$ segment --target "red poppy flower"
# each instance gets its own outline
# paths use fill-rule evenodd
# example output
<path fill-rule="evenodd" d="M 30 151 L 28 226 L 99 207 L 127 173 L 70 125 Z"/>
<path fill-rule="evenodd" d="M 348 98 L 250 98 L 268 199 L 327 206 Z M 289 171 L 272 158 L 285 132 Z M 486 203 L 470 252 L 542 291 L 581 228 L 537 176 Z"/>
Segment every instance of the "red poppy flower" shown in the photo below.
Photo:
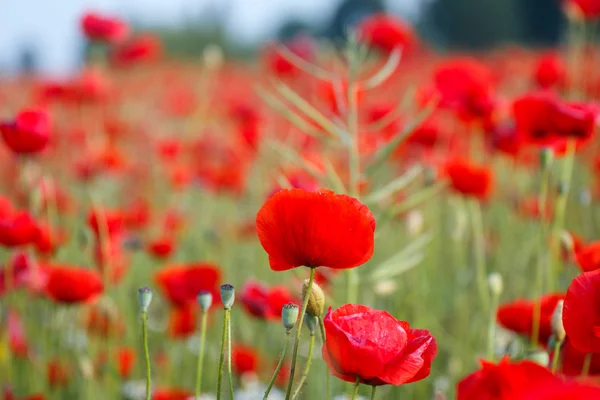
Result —
<path fill-rule="evenodd" d="M 538 343 L 547 344 L 549 339 L 552 334 L 551 319 L 557 304 L 561 300 L 566 297 L 562 294 L 557 293 L 541 296 L 540 303 L 530 300 L 521 299 L 499 306 L 497 314 L 497 320 L 500 325 L 509 330 L 529 338 L 531 337 L 533 331 L 535 307 L 541 306 L 541 310 L 539 324 L 539 330 Z"/>
<path fill-rule="evenodd" d="M 564 84 L 566 77 L 566 66 L 557 53 L 549 53 L 543 54 L 537 61 L 534 72 L 534 80 L 540 88 L 545 89 L 557 86 L 561 86 Z"/>
<path fill-rule="evenodd" d="M 388 53 L 397 48 L 403 51 L 404 54 L 408 54 L 416 46 L 416 37 L 410 25 L 393 15 L 382 13 L 376 13 L 365 18 L 358 24 L 357 31 L 360 39 L 372 47 Z"/>
<path fill-rule="evenodd" d="M 5 122 L 0 123 L 0 132 L 6 144 L 10 150 L 17 154 L 27 154 L 36 153 L 42 151 L 48 143 L 50 138 L 51 128 L 50 116 L 47 112 L 39 109 L 26 109 L 19 112 L 13 121 Z"/>
<path fill-rule="evenodd" d="M 163 236 L 149 242 L 147 246 L 147 251 L 153 256 L 160 259 L 168 258 L 173 252 L 175 247 L 173 239 L 169 237 Z"/>
<path fill-rule="evenodd" d="M 578 16 L 585 19 L 596 19 L 600 17 L 600 3 L 596 0 L 563 0 L 567 8 Z"/>
<path fill-rule="evenodd" d="M 276 44 L 268 44 L 264 52 L 264 61 L 268 69 L 278 76 L 283 77 L 293 76 L 299 73 L 300 71 L 298 67 L 281 54 Z M 313 57 L 314 53 L 314 44 L 311 38 L 304 36 L 298 36 L 290 41 L 283 44 L 290 51 L 297 56 L 306 61 L 310 61 Z"/>
<path fill-rule="evenodd" d="M 153 391 L 152 396 L 152 400 L 187 400 L 191 397 L 193 397 L 193 394 L 187 390 L 183 389 L 172 389 L 158 388 Z"/>
<path fill-rule="evenodd" d="M 564 303 L 563 314 L 563 324 L 568 337 L 572 345 L 579 351 L 596 353 L 600 353 L 600 309 L 596 306 L 600 304 L 600 269 L 589 272 L 586 272 L 575 278 L 571 283 L 568 289 Z"/>
<path fill-rule="evenodd" d="M 215 300 L 220 298 L 219 292 L 219 288 L 221 273 L 219 267 L 213 264 L 207 263 L 194 263 L 183 265 L 172 265 L 163 268 L 155 274 L 155 281 L 172 305 L 179 307 L 183 307 L 196 302 L 196 297 L 199 292 L 204 291 L 210 292 Z"/>
<path fill-rule="evenodd" d="M 571 342 L 567 336 L 561 348 L 559 364 L 561 368 L 561 372 L 568 377 L 576 377 L 581 375 L 587 354 L 576 349 L 571 343 Z M 591 360 L 588 372 L 588 376 L 596 376 L 600 375 L 600 354 L 593 354 Z"/>
<path fill-rule="evenodd" d="M 516 398 L 514 397 L 510 400 L 588 400 L 596 398 L 600 398 L 600 387 L 587 383 L 580 382 L 555 380 L 554 382 L 541 385 L 536 385 L 534 389 L 527 390 L 525 394 Z"/>
<path fill-rule="evenodd" d="M 481 369 L 471 374 L 464 378 L 458 383 L 457 390 L 457 400 L 513 400 L 523 395 L 528 391 L 536 387 L 540 387 L 558 380 L 549 370 L 531 361 L 511 362 L 506 357 L 496 365 L 485 361 L 481 362 Z"/>
<path fill-rule="evenodd" d="M 468 122 L 475 119 L 482 119 L 489 116 L 493 109 L 495 104 L 493 93 L 494 82 L 492 74 L 486 66 L 471 58 L 457 58 L 446 62 L 438 67 L 434 73 L 434 80 L 435 88 L 440 98 L 440 107 L 453 110 L 459 118 Z"/>
<path fill-rule="evenodd" d="M 17 211 L 10 214 L 0 215 L 0 245 L 8 247 L 16 247 L 34 243 L 38 238 L 39 232 L 37 224 L 31 215 L 25 211 Z"/>
<path fill-rule="evenodd" d="M 258 372 L 259 358 L 257 352 L 251 347 L 239 344 L 237 344 L 232 347 L 232 367 L 233 371 L 240 375 L 251 372 Z"/>
<path fill-rule="evenodd" d="M 98 210 L 93 209 L 89 211 L 87 222 L 89 226 L 97 237 L 103 235 L 112 236 L 120 233 L 124 231 L 125 216 L 121 211 L 102 208 Z"/>
<path fill-rule="evenodd" d="M 587 272 L 595 270 L 600 268 L 600 241 L 597 241 L 585 244 L 582 244 L 579 248 L 574 250 L 575 252 L 575 259 L 578 265 L 582 271 Z"/>
<path fill-rule="evenodd" d="M 130 376 L 133 369 L 135 365 L 136 356 L 135 351 L 131 348 L 122 348 L 118 350 L 117 354 L 118 370 L 121 378 L 126 379 Z"/>
<path fill-rule="evenodd" d="M 112 62 L 119 66 L 126 66 L 138 63 L 152 62 L 158 59 L 162 52 L 162 45 L 159 38 L 150 34 L 143 34 L 131 40 L 114 50 L 111 56 Z"/>
<path fill-rule="evenodd" d="M 447 162 L 445 171 L 454 190 L 464 195 L 474 197 L 485 201 L 491 193 L 493 185 L 493 173 L 491 169 L 485 166 L 475 164 L 470 161 L 461 159 L 455 159 Z"/>
<path fill-rule="evenodd" d="M 260 282 L 248 281 L 243 287 L 241 293 L 240 300 L 246 311 L 251 315 L 257 318 L 268 320 L 279 320 L 281 317 L 282 307 L 286 304 L 291 302 L 299 305 L 299 301 L 293 297 L 287 288 L 283 286 L 276 286 L 270 289 Z"/>
<path fill-rule="evenodd" d="M 322 355 L 332 373 L 345 381 L 354 382 L 360 377 L 361 382 L 370 385 L 383 385 L 387 384 L 398 385 L 414 382 L 425 378 L 429 375 L 431 364 L 437 353 L 437 345 L 435 339 L 427 330 L 411 329 L 407 322 L 397 320 L 387 312 L 372 309 L 362 305 L 347 304 L 335 310 L 330 309 L 325 317 L 324 322 L 327 339 L 322 349 Z"/>
<path fill-rule="evenodd" d="M 111 43 L 118 43 L 125 39 L 129 32 L 129 28 L 125 22 L 117 18 L 107 16 L 94 12 L 87 12 L 81 19 L 81 27 L 83 32 L 89 39 Z"/>
<path fill-rule="evenodd" d="M 69 266 L 61 265 L 47 264 L 48 272 L 48 276 L 45 288 L 46 293 L 50 298 L 59 303 L 67 303 L 65 304 L 91 302 L 103 292 L 103 285 L 101 277 L 96 271 Z"/>
<path fill-rule="evenodd" d="M 196 329 L 197 309 L 192 303 L 183 307 L 172 308 L 169 313 L 169 333 L 172 338 L 186 338 L 194 333 Z"/>
<path fill-rule="evenodd" d="M 281 190 L 268 200 L 259 211 L 256 218 L 257 233 L 262 246 L 269 255 L 269 262 L 272 270 L 281 271 L 301 266 L 315 267 L 322 266 L 339 269 L 352 268 L 363 264 L 372 257 L 374 244 L 375 219 L 367 207 L 355 199 L 344 195 L 337 195 L 327 190 L 308 192 L 301 189 Z"/>

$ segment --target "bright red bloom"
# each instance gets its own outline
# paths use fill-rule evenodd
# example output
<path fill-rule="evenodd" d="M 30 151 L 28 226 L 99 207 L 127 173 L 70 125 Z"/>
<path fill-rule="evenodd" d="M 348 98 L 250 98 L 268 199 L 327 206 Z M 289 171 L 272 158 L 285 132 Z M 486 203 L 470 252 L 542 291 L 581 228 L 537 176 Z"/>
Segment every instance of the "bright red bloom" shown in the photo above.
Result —
<path fill-rule="evenodd" d="M 491 193 L 493 186 L 493 173 L 491 169 L 485 166 L 475 164 L 470 161 L 461 159 L 455 159 L 447 162 L 445 171 L 454 190 L 466 196 L 472 196 L 482 200 L 486 200 Z"/>
<path fill-rule="evenodd" d="M 534 72 L 534 80 L 540 88 L 545 89 L 557 86 L 561 86 L 565 83 L 566 75 L 566 67 L 563 61 L 555 52 L 543 54 L 537 61 Z"/>
<path fill-rule="evenodd" d="M 587 354 L 589 353 L 578 351 L 572 344 L 567 336 L 561 348 L 559 364 L 561 368 L 561 372 L 568 377 L 576 377 L 581 375 Z M 588 374 L 590 376 L 596 376 L 600 375 L 600 354 L 593 354 L 591 358 Z"/>
<path fill-rule="evenodd" d="M 359 23 L 357 30 L 360 39 L 373 47 L 388 53 L 397 48 L 401 50 L 406 54 L 412 50 L 416 44 L 416 37 L 410 25 L 393 15 L 383 13 L 379 13 L 368 16 Z"/>
<path fill-rule="evenodd" d="M 192 393 L 184 389 L 168 389 L 160 388 L 153 391 L 152 396 L 152 400 L 187 400 L 191 397 L 193 397 Z"/>
<path fill-rule="evenodd" d="M 102 293 L 104 288 L 101 277 L 96 271 L 92 270 L 69 266 L 48 264 L 48 277 L 45 288 L 45 292 L 50 298 L 59 303 L 64 303 L 68 304 L 88 302 L 92 301 Z"/>
<path fill-rule="evenodd" d="M 259 357 L 256 351 L 251 347 L 239 344 L 237 344 L 232 347 L 232 367 L 233 371 L 240 375 L 251 372 L 257 372 L 259 363 Z"/>
<path fill-rule="evenodd" d="M 593 105 L 578 103 L 570 103 L 564 102 L 551 92 L 538 92 L 525 95 L 515 100 L 513 104 L 513 112 L 517 133 L 531 143 L 542 145 L 550 145 L 558 138 L 570 138 L 585 140 L 591 138 L 595 130 L 596 119 L 598 112 Z"/>
<path fill-rule="evenodd" d="M 440 97 L 440 106 L 454 111 L 460 119 L 467 121 L 488 117 L 494 108 L 495 102 L 493 91 L 494 83 L 492 74 L 486 66 L 471 58 L 457 58 L 446 62 L 437 68 L 434 74 L 435 89 Z"/>
<path fill-rule="evenodd" d="M 34 243 L 37 241 L 39 233 L 38 227 L 32 216 L 27 211 L 16 211 L 16 212 L 4 215 L 0 215 L 0 245 L 7 247 L 12 247 L 21 246 Z"/>
<path fill-rule="evenodd" d="M 117 354 L 118 370 L 121 378 L 126 379 L 130 376 L 133 369 L 135 365 L 136 356 L 135 351 L 131 348 L 122 348 L 118 350 Z"/>
<path fill-rule="evenodd" d="M 534 389 L 529 390 L 523 395 L 516 398 L 510 400 L 587 400 L 600 398 L 600 387 L 592 385 L 591 383 L 586 383 L 580 382 L 555 380 L 554 382 L 541 385 L 536 385 Z"/>
<path fill-rule="evenodd" d="M 600 17 L 600 2 L 597 0 L 564 0 L 564 2 L 568 8 L 578 15 L 585 19 L 596 19 Z"/>
<path fill-rule="evenodd" d="M 541 313 L 540 313 L 538 342 L 546 345 L 552 333 L 551 320 L 557 303 L 566 297 L 562 294 L 556 293 L 542 296 L 539 302 L 529 300 L 521 299 L 501 305 L 498 309 L 497 314 L 497 320 L 500 325 L 509 330 L 529 338 L 531 337 L 533 329 L 535 308 L 541 306 Z"/>
<path fill-rule="evenodd" d="M 600 268 L 600 241 L 596 241 L 586 244 L 582 244 L 579 248 L 575 249 L 575 259 L 578 265 L 582 271 L 587 272 L 595 270 Z"/>
<path fill-rule="evenodd" d="M 282 271 L 301 266 L 315 267 L 322 266 L 339 269 L 352 268 L 363 264 L 369 260 L 373 254 L 374 244 L 375 219 L 367 207 L 355 199 L 345 195 L 337 195 L 330 191 L 322 189 L 316 192 L 308 192 L 301 189 L 282 190 L 267 200 L 257 214 L 256 221 L 257 233 L 262 246 L 269 255 L 269 261 L 272 271 Z"/>
<path fill-rule="evenodd" d="M 197 308 L 192 304 L 182 307 L 172 308 L 169 313 L 169 333 L 172 338 L 186 338 L 196 331 Z"/>
<path fill-rule="evenodd" d="M 94 12 L 87 12 L 81 19 L 81 27 L 83 32 L 89 39 L 111 43 L 118 43 L 125 39 L 129 32 L 129 28 L 125 22 L 117 18 L 107 16 Z"/>
<path fill-rule="evenodd" d="M 120 233 L 124 230 L 125 218 L 124 214 L 120 211 L 102 208 L 101 210 L 95 210 L 93 209 L 89 211 L 87 222 L 89 226 L 97 237 L 101 237 L 102 235 L 106 235 L 109 237 Z"/>
<path fill-rule="evenodd" d="M 171 237 L 163 236 L 149 242 L 147 246 L 147 251 L 152 255 L 157 258 L 162 259 L 169 257 L 173 252 L 175 248 L 173 239 Z"/>
<path fill-rule="evenodd" d="M 579 351 L 596 353 L 600 353 L 600 270 L 593 271 L 584 273 L 574 279 L 568 289 L 564 303 L 563 314 L 563 324 L 568 337 L 572 345 Z"/>
<path fill-rule="evenodd" d="M 163 268 L 155 274 L 155 282 L 173 306 L 180 307 L 184 307 L 196 302 L 196 297 L 199 292 L 203 291 L 207 291 L 211 293 L 215 301 L 220 298 L 219 289 L 221 274 L 219 267 L 210 263 L 194 263 L 182 265 L 172 265 Z"/>
<path fill-rule="evenodd" d="M 281 317 L 282 307 L 290 302 L 300 304 L 299 300 L 293 297 L 289 290 L 284 286 L 277 286 L 270 288 L 259 282 L 249 281 L 243 287 L 241 293 L 240 300 L 246 311 L 251 315 L 257 318 L 268 320 L 279 320 Z"/>
<path fill-rule="evenodd" d="M 324 322 L 327 339 L 322 349 L 322 354 L 332 374 L 348 382 L 355 382 L 358 375 L 361 382 L 370 385 L 400 385 L 417 381 L 429 376 L 431 364 L 437 353 L 436 339 L 426 330 L 411 329 L 407 322 L 397 320 L 387 312 L 372 309 L 362 305 L 347 304 L 335 310 L 330 309 L 325 317 Z"/>
<path fill-rule="evenodd" d="M 559 380 L 549 370 L 531 361 L 510 362 L 507 357 L 495 365 L 486 361 L 481 362 L 482 368 L 464 378 L 458 383 L 457 390 L 457 400 L 513 400 L 523 395 L 528 391 L 534 388 L 553 383 Z"/>
<path fill-rule="evenodd" d="M 160 56 L 162 52 L 162 45 L 159 38 L 150 34 L 143 34 L 129 41 L 118 48 L 111 54 L 111 59 L 116 65 L 125 66 L 137 63 L 156 61 Z"/>
<path fill-rule="evenodd" d="M 19 112 L 13 121 L 4 122 L 0 123 L 0 132 L 6 144 L 10 150 L 17 154 L 28 154 L 40 152 L 45 148 L 49 141 L 51 132 L 51 123 L 49 114 L 45 111 L 38 109 L 26 109 Z"/>

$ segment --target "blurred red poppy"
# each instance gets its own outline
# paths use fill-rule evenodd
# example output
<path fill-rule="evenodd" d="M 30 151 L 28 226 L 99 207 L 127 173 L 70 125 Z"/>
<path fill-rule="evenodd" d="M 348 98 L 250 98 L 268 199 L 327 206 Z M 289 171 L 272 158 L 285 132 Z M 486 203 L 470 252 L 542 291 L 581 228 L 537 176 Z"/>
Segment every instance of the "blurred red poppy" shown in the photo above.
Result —
<path fill-rule="evenodd" d="M 88 215 L 87 223 L 97 237 L 101 237 L 105 235 L 109 237 L 123 232 L 124 228 L 124 222 L 125 216 L 120 210 L 111 210 L 104 208 L 100 208 L 98 209 L 91 209 Z"/>
<path fill-rule="evenodd" d="M 330 309 L 325 317 L 324 322 L 327 339 L 322 349 L 322 355 L 332 374 L 348 382 L 355 382 L 358 376 L 361 382 L 370 385 L 400 385 L 421 380 L 429 376 L 431 364 L 437 353 L 436 339 L 426 330 L 411 329 L 407 322 L 397 320 L 387 312 L 372 309 L 362 305 L 347 304 L 335 310 Z"/>
<path fill-rule="evenodd" d="M 174 389 L 158 388 L 153 391 L 152 396 L 152 400 L 187 400 L 194 395 L 190 391 L 183 389 Z"/>
<path fill-rule="evenodd" d="M 14 310 L 9 310 L 8 315 L 7 322 L 8 342 L 11 353 L 18 357 L 27 357 L 29 354 L 29 345 L 25 333 L 25 328 L 21 316 Z"/>
<path fill-rule="evenodd" d="M 127 379 L 131 374 L 135 365 L 136 355 L 134 349 L 130 348 L 120 348 L 117 352 L 117 359 L 119 375 L 120 375 L 122 379 Z"/>
<path fill-rule="evenodd" d="M 234 344 L 232 347 L 232 368 L 234 372 L 240 375 L 251 372 L 258 372 L 259 364 L 259 357 L 257 352 L 252 347 L 240 344 Z"/>
<path fill-rule="evenodd" d="M 316 267 L 323 266 L 340 269 L 352 268 L 363 264 L 372 257 L 374 243 L 375 219 L 367 207 L 355 199 L 344 195 L 337 195 L 330 191 L 322 189 L 316 192 L 309 192 L 299 189 L 282 190 L 267 200 L 257 214 L 256 221 L 258 237 L 264 249 L 269 255 L 269 261 L 272 271 L 282 271 L 301 266 Z"/>
<path fill-rule="evenodd" d="M 246 282 L 241 291 L 240 300 L 246 311 L 251 315 L 257 318 L 267 320 L 276 321 L 280 320 L 281 316 L 282 308 L 285 304 L 292 303 L 300 304 L 299 300 L 293 297 L 289 290 L 284 286 L 275 286 L 269 289 L 264 283 L 253 281 Z"/>
<path fill-rule="evenodd" d="M 562 346 L 560 353 L 560 359 L 558 365 L 561 367 L 560 372 L 569 377 L 575 377 L 580 376 L 584 367 L 586 357 L 588 353 L 577 350 L 571 343 L 571 342 L 567 336 Z M 600 354 L 593 354 L 591 357 L 588 373 L 589 376 L 596 376 L 600 375 Z M 553 353 L 552 357 L 556 356 Z"/>
<path fill-rule="evenodd" d="M 160 40 L 157 36 L 150 34 L 142 34 L 128 41 L 114 50 L 111 55 L 111 59 L 114 64 L 118 66 L 128 66 L 139 63 L 146 63 L 156 61 L 160 56 L 162 52 L 162 45 Z"/>
<path fill-rule="evenodd" d="M 172 338 L 186 338 L 194 333 L 196 329 L 197 312 L 197 308 L 193 303 L 185 306 L 173 308 L 169 311 L 169 333 Z"/>
<path fill-rule="evenodd" d="M 164 259 L 169 257 L 173 252 L 175 248 L 174 241 L 171 237 L 166 236 L 162 236 L 149 242 L 146 247 L 148 252 L 153 256 L 159 259 Z"/>
<path fill-rule="evenodd" d="M 16 211 L 12 213 L 5 213 L 4 215 L 0 215 L 0 245 L 7 247 L 16 247 L 34 243 L 38 240 L 39 230 L 37 224 L 28 211 Z"/>
<path fill-rule="evenodd" d="M 543 345 L 547 344 L 549 339 L 552 334 L 551 319 L 557 304 L 561 300 L 565 298 L 564 294 L 555 293 L 547 295 L 541 297 L 539 301 L 521 299 L 503 304 L 498 308 L 497 315 L 497 320 L 500 325 L 509 330 L 529 338 L 531 337 L 533 331 L 535 308 L 540 307 L 540 316 L 538 330 L 539 333 L 537 341 Z"/>
<path fill-rule="evenodd" d="M 216 301 L 220 298 L 219 289 L 221 274 L 219 267 L 214 264 L 208 263 L 190 263 L 192 264 L 172 265 L 164 267 L 155 274 L 155 282 L 172 305 L 179 307 L 184 307 L 196 302 L 196 297 L 199 292 L 204 291 L 208 291 L 213 295 L 213 299 Z"/>
<path fill-rule="evenodd" d="M 49 141 L 51 133 L 51 122 L 49 114 L 45 110 L 31 108 L 20 111 L 12 121 L 5 121 L 0 123 L 0 131 L 5 143 L 11 151 L 17 154 L 30 154 L 42 151 L 47 145 Z"/>
<path fill-rule="evenodd" d="M 582 271 L 587 272 L 595 270 L 600 268 L 600 241 L 596 241 L 589 243 L 583 244 L 576 249 L 574 249 L 575 259 L 579 267 Z"/>
<path fill-rule="evenodd" d="M 586 19 L 596 19 L 600 17 L 600 3 L 596 0 L 563 0 L 568 10 L 572 12 L 579 17 Z"/>
<path fill-rule="evenodd" d="M 447 175 L 454 190 L 464 195 L 474 197 L 480 200 L 486 200 L 491 193 L 493 186 L 493 172 L 489 167 L 476 164 L 470 161 L 462 159 L 455 159 L 447 162 L 445 169 Z"/>
<path fill-rule="evenodd" d="M 377 13 L 364 18 L 357 27 L 357 32 L 360 39 L 372 47 L 387 53 L 391 52 L 395 49 L 401 50 L 403 54 L 408 54 L 416 47 L 417 39 L 410 25 L 396 16 L 384 13 Z"/>
<path fill-rule="evenodd" d="M 271 43 L 266 46 L 263 56 L 266 67 L 276 75 L 280 77 L 288 77 L 297 75 L 300 71 L 300 69 L 286 58 L 277 47 L 279 44 Z M 312 61 L 314 50 L 314 44 L 311 38 L 307 36 L 301 35 L 280 45 L 285 46 L 288 50 L 301 59 L 305 61 Z"/>
<path fill-rule="evenodd" d="M 70 371 L 68 367 L 62 362 L 56 359 L 55 359 L 48 362 L 47 369 L 47 376 L 48 382 L 51 387 L 58 387 L 67 385 L 70 378 Z"/>
<path fill-rule="evenodd" d="M 457 400 L 510 400 L 519 399 L 530 390 L 559 381 L 548 369 L 533 362 L 529 361 L 512 362 L 506 357 L 497 364 L 493 364 L 486 361 L 481 361 L 481 369 L 471 374 L 464 378 L 458 383 L 457 390 Z"/>
<path fill-rule="evenodd" d="M 563 322 L 566 333 L 572 346 L 581 352 L 592 353 L 600 353 L 600 310 L 593 305 L 600 304 L 600 269 L 589 272 L 586 272 L 580 275 L 573 280 L 568 288 L 564 303 L 563 314 Z"/>
<path fill-rule="evenodd" d="M 72 304 L 79 303 L 90 302 L 97 298 L 102 293 L 104 288 L 101 277 L 96 271 L 77 267 L 54 264 L 46 264 L 48 271 L 48 276 L 45 288 L 45 292 L 50 298 L 59 303 Z"/>
<path fill-rule="evenodd" d="M 129 28 L 125 22 L 117 18 L 99 14 L 96 12 L 86 12 L 81 19 L 81 27 L 83 32 L 89 39 L 99 41 L 110 43 L 118 43 L 125 39 L 129 32 Z"/>
<path fill-rule="evenodd" d="M 550 52 L 541 55 L 537 60 L 534 71 L 534 79 L 536 83 L 540 88 L 545 89 L 553 87 L 560 87 L 565 84 L 566 76 L 566 67 L 562 59 L 554 52 Z"/>
<path fill-rule="evenodd" d="M 524 395 L 517 397 L 513 397 L 509 400 L 588 400 L 600 398 L 600 388 L 591 382 L 586 382 L 566 381 L 556 380 L 552 382 L 542 385 L 536 385 L 533 389 L 525 391 Z"/>

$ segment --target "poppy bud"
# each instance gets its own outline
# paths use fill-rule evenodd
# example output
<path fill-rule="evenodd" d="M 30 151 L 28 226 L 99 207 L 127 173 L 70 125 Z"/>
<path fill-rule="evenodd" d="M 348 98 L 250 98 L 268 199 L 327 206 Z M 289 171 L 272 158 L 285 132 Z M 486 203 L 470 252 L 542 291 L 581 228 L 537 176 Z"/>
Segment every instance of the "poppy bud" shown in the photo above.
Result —
<path fill-rule="evenodd" d="M 524 358 L 545 367 L 549 364 L 549 354 L 545 351 L 537 350 L 539 351 L 532 351 L 526 354 Z"/>
<path fill-rule="evenodd" d="M 286 303 L 282 308 L 282 322 L 286 330 L 289 331 L 294 327 L 298 318 L 299 309 L 297 305 L 293 303 Z"/>
<path fill-rule="evenodd" d="M 324 294 L 321 288 L 315 283 L 313 283 L 311 290 L 309 294 L 308 304 L 306 312 L 308 314 L 319 317 L 322 315 L 324 308 Z M 302 298 L 305 299 L 308 289 L 308 280 L 305 280 L 302 291 Z"/>
<path fill-rule="evenodd" d="M 140 307 L 142 311 L 143 312 L 147 312 L 148 309 L 152 299 L 153 293 L 151 289 L 147 287 L 143 287 L 138 290 L 138 299 Z"/>
<path fill-rule="evenodd" d="M 311 336 L 315 335 L 317 327 L 318 322 L 318 317 L 311 315 L 307 313 L 306 315 L 305 313 L 305 322 Z"/>
<path fill-rule="evenodd" d="M 213 298 L 211 293 L 207 291 L 202 291 L 198 293 L 197 297 L 197 301 L 202 311 L 205 312 L 211 307 Z"/>
<path fill-rule="evenodd" d="M 223 284 L 225 285 L 221 285 L 220 290 L 221 299 L 225 309 L 230 309 L 232 306 L 234 302 L 235 298 L 235 290 L 233 285 L 229 284 Z"/>
<path fill-rule="evenodd" d="M 551 322 L 552 330 L 555 339 L 561 342 L 565 340 L 566 334 L 565 329 L 562 321 L 563 307 L 564 301 L 560 300 L 557 304 L 553 313 Z"/>
<path fill-rule="evenodd" d="M 543 148 L 540 153 L 540 165 L 543 171 L 544 170 L 545 170 L 551 166 L 554 158 L 554 153 L 552 149 L 550 148 Z"/>
<path fill-rule="evenodd" d="M 491 273 L 488 277 L 488 284 L 491 291 L 494 296 L 500 296 L 503 290 L 503 281 L 502 276 L 498 273 Z"/>

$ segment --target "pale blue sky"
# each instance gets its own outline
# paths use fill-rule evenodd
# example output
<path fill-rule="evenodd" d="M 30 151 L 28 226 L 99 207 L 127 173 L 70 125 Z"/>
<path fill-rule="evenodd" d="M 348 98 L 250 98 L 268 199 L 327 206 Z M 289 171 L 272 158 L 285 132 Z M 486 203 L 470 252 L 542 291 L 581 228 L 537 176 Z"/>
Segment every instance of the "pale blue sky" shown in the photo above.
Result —
<path fill-rule="evenodd" d="M 246 42 L 256 42 L 266 39 L 276 31 L 281 21 L 290 16 L 305 20 L 310 23 L 321 23 L 327 21 L 341 0 L 5 0 L 0 3 L 0 69 L 4 71 L 14 69 L 20 50 L 28 44 L 35 49 L 39 62 L 45 73 L 54 75 L 67 73 L 77 67 L 78 50 L 83 43 L 79 30 L 79 18 L 85 10 L 93 9 L 101 12 L 110 13 L 145 23 L 175 24 L 190 16 L 209 18 L 211 9 L 224 6 L 228 10 L 226 19 L 228 33 L 238 40 Z M 415 15 L 418 6 L 423 0 L 393 0 L 387 2 L 394 11 Z"/>

